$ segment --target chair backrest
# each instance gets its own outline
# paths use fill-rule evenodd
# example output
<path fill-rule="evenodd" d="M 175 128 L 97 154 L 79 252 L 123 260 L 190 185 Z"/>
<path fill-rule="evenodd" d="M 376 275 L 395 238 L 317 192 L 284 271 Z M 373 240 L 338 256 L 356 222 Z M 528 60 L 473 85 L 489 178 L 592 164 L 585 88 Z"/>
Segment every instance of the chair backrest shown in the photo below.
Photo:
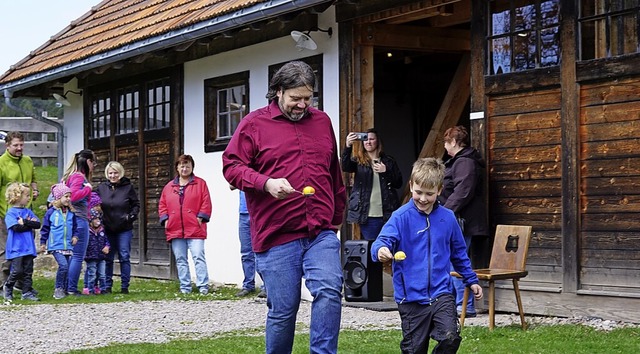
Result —
<path fill-rule="evenodd" d="M 526 266 L 526 262 L 529 244 L 532 232 L 532 226 L 512 225 L 497 225 L 491 257 L 490 264 L 490 268 L 495 269 L 506 269 L 518 271 L 524 271 Z"/>

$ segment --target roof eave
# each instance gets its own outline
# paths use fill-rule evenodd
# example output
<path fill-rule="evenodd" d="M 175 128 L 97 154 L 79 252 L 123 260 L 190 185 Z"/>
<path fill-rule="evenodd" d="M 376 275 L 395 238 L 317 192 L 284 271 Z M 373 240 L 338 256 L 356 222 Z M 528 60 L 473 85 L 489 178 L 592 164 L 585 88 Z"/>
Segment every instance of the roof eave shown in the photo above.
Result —
<path fill-rule="evenodd" d="M 40 72 L 9 82 L 0 85 L 0 89 L 5 95 L 45 83 L 71 76 L 81 72 L 94 69 L 115 62 L 158 50 L 171 47 L 179 44 L 229 30 L 268 18 L 282 15 L 299 10 L 330 2 L 334 0 L 275 0 L 259 4 L 228 14 L 149 38 L 98 54 L 54 68 Z"/>

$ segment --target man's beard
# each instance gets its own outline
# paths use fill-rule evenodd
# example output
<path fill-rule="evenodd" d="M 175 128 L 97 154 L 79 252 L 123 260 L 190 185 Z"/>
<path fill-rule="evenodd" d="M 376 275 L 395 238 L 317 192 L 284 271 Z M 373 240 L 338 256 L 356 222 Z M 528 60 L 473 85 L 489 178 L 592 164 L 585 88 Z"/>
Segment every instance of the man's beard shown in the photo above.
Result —
<path fill-rule="evenodd" d="M 307 113 L 308 109 L 306 109 L 299 113 L 294 113 L 291 111 L 287 112 L 284 107 L 282 100 L 279 100 L 279 106 L 283 115 L 291 121 L 296 122 L 302 119 Z"/>

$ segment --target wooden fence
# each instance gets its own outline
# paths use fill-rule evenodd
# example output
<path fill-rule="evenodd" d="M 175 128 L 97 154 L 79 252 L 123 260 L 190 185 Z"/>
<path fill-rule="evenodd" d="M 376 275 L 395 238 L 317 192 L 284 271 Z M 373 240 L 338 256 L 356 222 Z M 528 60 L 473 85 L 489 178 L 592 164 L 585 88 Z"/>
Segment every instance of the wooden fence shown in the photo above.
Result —
<path fill-rule="evenodd" d="M 0 131 L 6 132 L 15 131 L 19 131 L 24 135 L 25 139 L 24 154 L 30 156 L 34 162 L 34 166 L 57 166 L 57 128 L 53 126 L 32 118 L 26 117 L 0 117 Z M 4 153 L 6 146 L 4 143 L 0 143 L 0 154 Z M 63 125 L 63 121 L 56 118 L 47 118 L 57 122 Z"/>

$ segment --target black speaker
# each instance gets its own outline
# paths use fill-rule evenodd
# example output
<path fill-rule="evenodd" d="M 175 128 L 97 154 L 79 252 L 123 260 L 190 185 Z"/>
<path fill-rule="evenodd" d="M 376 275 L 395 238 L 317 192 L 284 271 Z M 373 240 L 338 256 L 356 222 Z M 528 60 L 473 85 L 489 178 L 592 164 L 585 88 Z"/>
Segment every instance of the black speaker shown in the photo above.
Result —
<path fill-rule="evenodd" d="M 343 253 L 343 270 L 345 290 L 345 300 L 356 302 L 369 302 L 382 301 L 383 296 L 382 285 L 382 263 L 371 261 L 370 254 L 371 245 L 373 241 L 363 240 L 349 240 L 344 242 Z"/>

